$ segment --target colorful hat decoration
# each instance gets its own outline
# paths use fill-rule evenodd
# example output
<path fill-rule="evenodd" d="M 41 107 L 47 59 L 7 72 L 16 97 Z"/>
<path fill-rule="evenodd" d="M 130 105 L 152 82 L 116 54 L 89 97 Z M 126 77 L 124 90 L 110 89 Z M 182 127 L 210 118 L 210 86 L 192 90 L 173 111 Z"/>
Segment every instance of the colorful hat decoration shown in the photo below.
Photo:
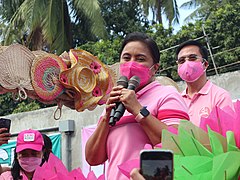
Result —
<path fill-rule="evenodd" d="M 99 59 L 88 52 L 83 50 L 78 50 L 72 49 L 68 52 L 71 60 L 71 68 L 65 71 L 61 72 L 60 77 L 60 82 L 64 85 L 66 89 L 71 89 L 76 94 L 73 94 L 79 98 L 74 98 L 75 102 L 75 109 L 78 111 L 82 111 L 86 109 L 93 110 L 97 105 L 105 102 L 105 100 L 101 101 L 100 100 L 105 98 L 105 97 L 110 91 L 113 85 L 113 80 L 111 77 L 109 69 Z"/>
<path fill-rule="evenodd" d="M 58 106 L 56 111 L 61 110 L 63 104 L 64 105 L 70 108 L 78 111 L 82 111 L 86 109 L 91 110 L 95 109 L 97 105 L 101 105 L 105 103 L 111 90 L 118 78 L 117 76 L 118 70 L 115 69 L 101 62 L 97 57 L 86 51 L 72 49 L 68 52 L 64 52 L 59 56 L 40 50 L 35 51 L 31 51 L 24 46 L 19 44 L 15 44 L 8 46 L 0 46 L 0 66 L 1 70 L 0 79 L 0 94 L 11 92 L 14 94 L 13 98 L 17 100 L 25 99 L 28 97 L 39 101 L 45 104 L 57 104 Z"/>

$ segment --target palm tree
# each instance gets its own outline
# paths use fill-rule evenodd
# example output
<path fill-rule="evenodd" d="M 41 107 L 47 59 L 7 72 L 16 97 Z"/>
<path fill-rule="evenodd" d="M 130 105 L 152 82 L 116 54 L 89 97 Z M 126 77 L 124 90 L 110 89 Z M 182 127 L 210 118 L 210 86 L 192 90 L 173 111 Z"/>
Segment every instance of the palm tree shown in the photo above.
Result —
<path fill-rule="evenodd" d="M 184 3 L 179 7 L 182 8 L 186 8 L 190 9 L 193 8 L 195 9 L 189 16 L 185 18 L 185 21 L 187 21 L 191 20 L 195 18 L 197 18 L 204 21 L 211 17 L 213 11 L 215 11 L 219 8 L 226 5 L 226 4 L 230 3 L 236 3 L 232 1 L 234 0 L 191 0 L 189 1 Z"/>
<path fill-rule="evenodd" d="M 167 21 L 168 19 L 169 26 L 176 23 L 178 24 L 179 22 L 179 13 L 178 9 L 177 2 L 176 0 L 140 0 L 141 3 L 145 14 L 148 16 L 149 14 L 149 9 L 151 9 L 153 17 L 153 22 L 158 22 L 160 25 L 163 22 L 162 17 L 163 14 L 166 15 Z"/>
<path fill-rule="evenodd" d="M 92 34 L 99 38 L 104 38 L 106 35 L 105 23 L 102 17 L 99 5 L 97 0 L 28 0 L 2 0 L 2 9 L 5 8 L 10 11 L 12 9 L 8 7 L 15 5 L 16 11 L 12 15 L 9 21 L 7 21 L 8 25 L 3 31 L 4 44 L 8 45 L 16 41 L 17 36 L 19 41 L 33 50 L 45 48 L 52 52 L 56 52 L 59 54 L 65 50 L 69 50 L 72 46 L 72 27 L 73 21 L 77 22 L 82 21 L 88 21 L 89 34 Z M 7 20 L 7 16 L 5 16 L 5 20 Z M 80 19 L 84 17 L 86 19 Z M 5 15 L 7 14 L 5 11 Z"/>

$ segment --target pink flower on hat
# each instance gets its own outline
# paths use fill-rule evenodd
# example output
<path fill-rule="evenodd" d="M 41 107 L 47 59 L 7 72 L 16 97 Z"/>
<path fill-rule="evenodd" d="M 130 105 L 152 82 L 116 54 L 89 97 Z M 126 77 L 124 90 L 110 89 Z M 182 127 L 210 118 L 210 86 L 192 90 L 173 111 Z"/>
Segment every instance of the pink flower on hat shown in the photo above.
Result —
<path fill-rule="evenodd" d="M 68 79 L 66 75 L 65 74 L 61 74 L 60 77 L 61 82 L 67 84 L 68 84 Z"/>
<path fill-rule="evenodd" d="M 102 93 L 100 87 L 97 86 L 93 89 L 92 94 L 93 96 L 97 97 L 102 96 Z"/>
<path fill-rule="evenodd" d="M 96 75 L 97 74 L 101 71 L 101 65 L 97 62 L 92 62 L 90 65 L 90 67 Z"/>
<path fill-rule="evenodd" d="M 31 130 L 25 130 L 19 133 L 18 137 L 17 138 L 16 151 L 17 153 L 26 149 L 30 149 L 38 151 L 41 151 L 43 147 L 44 143 L 42 135 L 39 131 L 29 129 Z"/>

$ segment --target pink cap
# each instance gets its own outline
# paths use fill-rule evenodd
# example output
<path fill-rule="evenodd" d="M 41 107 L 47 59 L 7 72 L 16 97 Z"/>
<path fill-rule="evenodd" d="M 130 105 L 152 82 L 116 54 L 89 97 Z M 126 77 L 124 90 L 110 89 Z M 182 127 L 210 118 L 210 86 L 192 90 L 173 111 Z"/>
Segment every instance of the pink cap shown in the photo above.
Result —
<path fill-rule="evenodd" d="M 31 130 L 25 130 L 19 133 L 18 137 L 17 138 L 16 152 L 18 153 L 19 152 L 26 149 L 30 149 L 38 151 L 41 151 L 44 144 L 43 138 L 41 133 L 40 132 L 36 130 Z"/>

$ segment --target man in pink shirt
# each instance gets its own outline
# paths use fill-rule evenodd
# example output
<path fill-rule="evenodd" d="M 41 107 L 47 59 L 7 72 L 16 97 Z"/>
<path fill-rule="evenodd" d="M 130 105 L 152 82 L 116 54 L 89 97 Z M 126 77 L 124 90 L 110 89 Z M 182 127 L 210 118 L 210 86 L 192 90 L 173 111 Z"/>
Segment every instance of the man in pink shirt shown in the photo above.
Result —
<path fill-rule="evenodd" d="M 217 86 L 211 82 L 207 79 L 206 70 L 208 66 L 208 53 L 206 48 L 200 43 L 196 41 L 191 40 L 183 43 L 178 48 L 176 52 L 177 57 L 178 71 L 179 76 L 186 82 L 187 88 L 183 91 L 182 95 L 189 109 L 188 114 L 189 112 L 190 121 L 192 121 L 195 125 L 199 126 L 200 124 L 201 117 L 207 117 L 215 106 L 222 108 L 226 106 L 233 108 L 232 100 L 229 93 L 225 90 Z"/>

